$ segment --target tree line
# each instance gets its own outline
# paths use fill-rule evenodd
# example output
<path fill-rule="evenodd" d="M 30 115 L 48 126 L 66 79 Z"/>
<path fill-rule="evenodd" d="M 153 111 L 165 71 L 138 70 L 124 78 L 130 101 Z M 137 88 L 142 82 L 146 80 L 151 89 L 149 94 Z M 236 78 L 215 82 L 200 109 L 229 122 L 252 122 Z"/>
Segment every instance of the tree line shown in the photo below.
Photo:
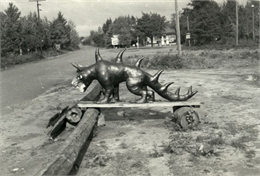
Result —
<path fill-rule="evenodd" d="M 191 0 L 187 7 L 182 9 L 180 15 L 181 43 L 187 42 L 185 34 L 190 33 L 192 45 L 221 44 L 234 44 L 236 27 L 236 1 L 232 0 L 228 0 L 221 4 L 219 4 L 213 0 L 204 1 L 198 0 Z M 126 46 L 130 46 L 137 43 L 137 39 L 139 44 L 144 45 L 149 37 L 153 45 L 153 37 L 161 37 L 167 27 L 175 30 L 176 18 L 176 14 L 172 13 L 172 19 L 168 22 L 165 17 L 155 13 L 142 13 L 142 17 L 138 18 L 133 16 L 121 16 L 113 20 L 110 18 L 96 31 L 93 29 L 83 43 L 101 47 L 111 47 L 111 39 L 114 35 L 118 35 L 120 45 Z M 238 5 L 239 27 L 238 25 L 239 40 L 243 41 L 252 41 L 253 37 L 253 29 L 255 32 L 255 38 L 259 38 L 259 1 L 248 0 L 245 5 Z"/>
<path fill-rule="evenodd" d="M 137 40 L 139 40 L 138 43 L 144 44 L 147 36 L 153 41 L 153 37 L 158 36 L 166 29 L 168 23 L 165 17 L 159 14 L 155 13 L 142 13 L 142 18 L 137 18 L 133 16 L 127 15 L 129 16 L 120 16 L 113 21 L 111 18 L 107 19 L 105 23 L 100 27 L 99 27 L 97 31 L 92 30 L 87 38 L 83 42 L 83 44 L 88 44 L 100 47 L 110 47 L 112 44 L 111 39 L 114 35 L 118 35 L 119 45 L 126 46 L 130 46 L 137 43 Z"/>
<path fill-rule="evenodd" d="M 9 3 L 8 8 L 4 12 L 0 12 L 1 26 L 1 56 L 7 56 L 14 53 L 28 53 L 36 51 L 45 51 L 51 49 L 60 49 L 56 47 L 58 46 L 62 49 L 70 49 L 77 48 L 80 41 L 79 36 L 75 28 L 75 24 L 71 21 L 66 20 L 61 12 L 58 12 L 57 18 L 50 22 L 46 17 L 40 20 L 35 12 L 31 12 L 26 16 L 22 17 L 21 13 L 17 7 L 13 3 Z"/>
<path fill-rule="evenodd" d="M 185 39 L 185 33 L 190 32 L 192 39 L 193 45 L 201 45 L 213 43 L 226 44 L 235 44 L 236 26 L 236 0 L 228 0 L 221 4 L 216 3 L 214 0 L 202 1 L 192 0 L 188 5 L 188 7 L 183 9 L 180 18 L 180 24 L 182 40 L 183 42 Z M 254 38 L 259 38 L 259 1 L 248 0 L 245 5 L 238 4 L 238 36 L 239 40 L 245 42 L 250 41 Z M 255 37 L 253 35 L 253 31 L 255 31 Z M 189 24 L 189 32 L 188 29 L 188 22 Z M 173 20 L 175 15 L 173 13 Z M 172 21 L 175 23 L 175 20 Z M 259 40 L 255 40 L 255 42 Z"/>

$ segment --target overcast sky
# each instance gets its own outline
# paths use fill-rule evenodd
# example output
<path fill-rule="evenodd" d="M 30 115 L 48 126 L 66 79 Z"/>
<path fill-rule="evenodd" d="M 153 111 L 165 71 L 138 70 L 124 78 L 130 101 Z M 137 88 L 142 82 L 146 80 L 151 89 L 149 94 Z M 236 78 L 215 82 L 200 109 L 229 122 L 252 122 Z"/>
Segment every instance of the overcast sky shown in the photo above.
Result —
<path fill-rule="evenodd" d="M 57 17 L 58 12 L 61 11 L 65 18 L 74 22 L 77 30 L 80 36 L 88 36 L 91 30 L 97 30 L 98 26 L 102 26 L 106 21 L 106 19 L 110 18 L 113 20 L 119 16 L 132 15 L 137 17 L 141 17 L 143 12 L 156 12 L 161 15 L 166 17 L 166 19 L 170 22 L 171 16 L 175 11 L 175 0 L 42 0 L 44 1 L 39 0 L 41 9 L 40 16 L 42 17 L 46 16 L 50 21 Z M 34 0 L 1 0 L 1 11 L 5 10 L 10 2 L 12 2 L 18 7 L 21 12 L 22 16 L 26 16 L 30 11 L 36 11 L 36 2 L 28 2 Z M 179 10 L 187 6 L 190 0 L 178 0 Z M 245 4 L 248 0 L 238 0 L 240 4 Z M 219 3 L 223 3 L 224 0 L 214 0 Z"/>

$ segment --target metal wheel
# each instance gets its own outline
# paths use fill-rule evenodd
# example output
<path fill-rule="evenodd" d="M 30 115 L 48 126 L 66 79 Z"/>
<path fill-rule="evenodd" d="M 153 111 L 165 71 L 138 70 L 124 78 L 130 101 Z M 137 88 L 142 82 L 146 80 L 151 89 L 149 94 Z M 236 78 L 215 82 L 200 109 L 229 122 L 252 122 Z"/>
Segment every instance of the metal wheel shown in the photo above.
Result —
<path fill-rule="evenodd" d="M 190 107 L 181 107 L 174 112 L 174 116 L 176 119 L 177 124 L 179 124 L 184 130 L 188 129 L 192 129 L 198 125 L 199 123 L 200 122 L 198 113 L 192 108 Z"/>

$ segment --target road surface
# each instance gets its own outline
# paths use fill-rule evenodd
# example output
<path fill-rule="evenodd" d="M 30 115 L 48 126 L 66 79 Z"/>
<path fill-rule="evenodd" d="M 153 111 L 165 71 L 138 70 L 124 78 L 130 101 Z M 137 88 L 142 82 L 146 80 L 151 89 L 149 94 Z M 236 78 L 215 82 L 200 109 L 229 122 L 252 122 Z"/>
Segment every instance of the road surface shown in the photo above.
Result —
<path fill-rule="evenodd" d="M 44 60 L 38 62 L 30 63 L 22 65 L 6 70 L 0 72 L 1 82 L 1 114 L 3 115 L 13 111 L 12 105 L 20 104 L 26 101 L 28 101 L 36 97 L 55 85 L 65 84 L 69 84 L 75 74 L 76 69 L 73 68 L 69 62 L 70 61 L 88 65 L 93 64 L 95 60 L 94 56 L 95 48 L 91 47 L 85 47 L 84 49 L 72 52 L 67 54 Z"/>

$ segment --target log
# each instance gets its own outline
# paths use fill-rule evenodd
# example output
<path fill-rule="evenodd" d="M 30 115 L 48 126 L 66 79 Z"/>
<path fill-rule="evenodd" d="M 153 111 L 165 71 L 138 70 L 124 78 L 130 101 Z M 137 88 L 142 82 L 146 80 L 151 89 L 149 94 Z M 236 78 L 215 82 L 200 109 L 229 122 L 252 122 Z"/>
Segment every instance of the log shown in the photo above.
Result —
<path fill-rule="evenodd" d="M 101 88 L 102 88 L 100 84 L 97 82 L 94 88 L 84 97 L 79 101 L 95 101 L 99 100 L 99 99 L 101 95 Z"/>
<path fill-rule="evenodd" d="M 83 145 L 86 141 L 88 137 L 91 133 L 94 126 L 97 120 L 98 114 L 99 116 L 99 111 L 91 108 L 92 109 L 87 109 L 77 127 L 68 138 L 63 145 L 63 146 L 60 153 L 58 153 L 56 159 L 46 167 L 46 169 L 40 171 L 37 175 L 41 176 L 46 175 L 68 175 L 72 168 L 76 160 Z"/>

